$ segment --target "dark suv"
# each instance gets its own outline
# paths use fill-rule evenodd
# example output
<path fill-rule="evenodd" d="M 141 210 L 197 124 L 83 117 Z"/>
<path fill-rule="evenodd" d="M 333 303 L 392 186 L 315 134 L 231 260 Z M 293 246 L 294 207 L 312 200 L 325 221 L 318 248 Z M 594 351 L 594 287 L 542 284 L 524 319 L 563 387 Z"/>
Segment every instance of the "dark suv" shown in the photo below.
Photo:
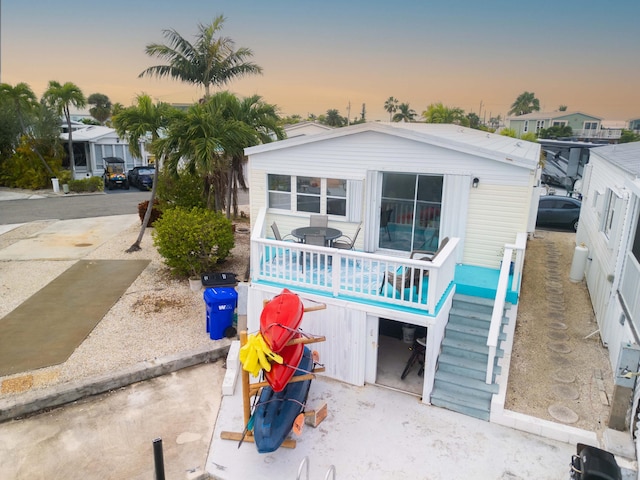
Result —
<path fill-rule="evenodd" d="M 566 196 L 540 196 L 536 226 L 546 226 L 566 228 L 577 231 L 581 205 L 581 201 L 575 198 Z"/>
<path fill-rule="evenodd" d="M 139 166 L 135 167 L 128 172 L 128 178 L 129 184 L 141 190 L 151 190 L 153 182 L 153 177 L 155 173 L 155 166 Z"/>

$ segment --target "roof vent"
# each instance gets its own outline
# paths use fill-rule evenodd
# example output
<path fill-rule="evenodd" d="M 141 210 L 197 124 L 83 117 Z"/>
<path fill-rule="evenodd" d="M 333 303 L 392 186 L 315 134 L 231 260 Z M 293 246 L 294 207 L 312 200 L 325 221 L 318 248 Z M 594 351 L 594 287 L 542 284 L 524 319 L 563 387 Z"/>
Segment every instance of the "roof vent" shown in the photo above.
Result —
<path fill-rule="evenodd" d="M 522 144 L 519 140 L 516 144 L 517 147 L 522 147 Z"/>

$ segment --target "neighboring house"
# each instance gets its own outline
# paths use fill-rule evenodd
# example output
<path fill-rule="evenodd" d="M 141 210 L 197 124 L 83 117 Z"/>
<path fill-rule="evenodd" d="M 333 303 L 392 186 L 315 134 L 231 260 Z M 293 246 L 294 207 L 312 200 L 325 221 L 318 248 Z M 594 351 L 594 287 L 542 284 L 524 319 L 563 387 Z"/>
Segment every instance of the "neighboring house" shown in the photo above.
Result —
<path fill-rule="evenodd" d="M 628 121 L 628 128 L 636 133 L 640 133 L 640 118 L 636 118 L 638 119 L 632 119 Z"/>
<path fill-rule="evenodd" d="M 300 122 L 300 123 L 285 125 L 284 130 L 288 139 L 300 136 L 310 135 L 314 135 L 320 133 L 324 133 L 328 131 L 332 130 L 332 127 L 314 122 L 308 121 Z"/>
<path fill-rule="evenodd" d="M 148 165 L 150 154 L 144 149 L 144 143 L 141 144 L 142 159 L 132 157 L 127 141 L 120 138 L 113 128 L 101 126 L 85 126 L 83 128 L 73 129 L 72 138 L 74 151 L 75 169 L 76 178 L 84 178 L 92 176 L 102 176 L 104 171 L 103 158 L 108 157 L 119 157 L 125 159 L 125 172 L 135 166 Z M 65 150 L 67 149 L 68 133 L 62 132 L 61 137 Z"/>
<path fill-rule="evenodd" d="M 416 326 L 426 338 L 426 359 L 422 400 L 489 420 L 493 395 L 498 392 L 499 359 L 504 335 L 504 319 L 506 302 L 517 305 L 526 236 L 535 229 L 540 173 L 538 144 L 453 125 L 406 123 L 366 123 L 248 148 L 252 231 L 251 284 L 249 291 L 249 331 L 255 331 L 263 303 L 286 287 L 311 300 L 326 304 L 326 309 L 305 315 L 303 330 L 328 337 L 326 342 L 316 345 L 328 376 L 354 384 L 375 383 L 379 359 L 383 358 L 379 338 L 382 321 Z M 330 226 L 353 238 L 360 225 L 362 229 L 352 251 L 275 239 L 270 227 L 275 221 L 282 235 L 309 224 L 311 214 L 327 214 Z M 414 249 L 434 250 L 442 249 L 431 262 L 408 257 Z M 398 283 L 387 272 L 393 273 Z"/>
<path fill-rule="evenodd" d="M 535 112 L 519 116 L 507 117 L 507 127 L 514 130 L 518 136 L 528 133 L 538 134 L 540 130 L 549 128 L 555 126 L 567 126 L 571 127 L 573 134 L 572 139 L 588 141 L 601 140 L 611 141 L 619 139 L 622 132 L 622 128 L 614 129 L 602 129 L 602 118 L 579 112 L 566 112 L 556 111 L 554 112 Z"/>
<path fill-rule="evenodd" d="M 591 149 L 589 163 L 586 167 L 583 182 L 583 200 L 576 242 L 588 249 L 585 276 L 602 341 L 608 348 L 616 387 L 628 383 L 627 387 L 631 388 L 635 382 L 635 372 L 639 371 L 640 350 L 637 354 L 640 338 L 640 142 L 634 142 Z M 625 370 L 634 374 L 628 379 L 621 377 Z M 626 410 L 631 400 L 627 398 L 622 401 Z M 620 402 L 614 399 L 613 405 Z"/>

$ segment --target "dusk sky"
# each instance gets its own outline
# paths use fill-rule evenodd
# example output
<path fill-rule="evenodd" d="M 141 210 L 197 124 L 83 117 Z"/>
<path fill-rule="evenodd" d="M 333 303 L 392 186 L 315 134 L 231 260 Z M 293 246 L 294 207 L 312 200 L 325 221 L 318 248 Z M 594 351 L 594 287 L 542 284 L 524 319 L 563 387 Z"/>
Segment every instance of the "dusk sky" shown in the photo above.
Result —
<path fill-rule="evenodd" d="M 286 0 L 127 0 L 93 1 L 1 0 L 0 81 L 13 85 L 25 81 L 40 97 L 50 80 L 76 83 L 86 96 L 100 92 L 128 107 L 139 93 L 147 93 L 154 99 L 169 102 L 193 102 L 203 95 L 204 90 L 169 79 L 137 78 L 145 68 L 162 62 L 143 53 L 147 43 L 163 42 L 162 29 L 173 29 L 192 41 L 199 23 L 209 24 L 218 13 L 227 17 L 221 35 L 232 37 L 237 46 L 253 49 L 253 61 L 263 68 L 263 75 L 237 80 L 225 88 L 241 96 L 260 94 L 264 100 L 278 106 L 282 115 L 319 115 L 336 108 L 345 117 L 350 102 L 352 118 L 359 117 L 364 102 L 367 120 L 389 120 L 383 104 L 390 95 L 408 104 L 420 115 L 434 101 L 476 113 L 487 119 L 500 114 L 504 118 L 517 96 L 524 91 L 534 92 L 544 111 L 557 110 L 559 105 L 614 121 L 640 117 L 640 1 L 538 0 L 534 2 L 494 1 L 431 1 L 325 0 L 321 2 Z"/>

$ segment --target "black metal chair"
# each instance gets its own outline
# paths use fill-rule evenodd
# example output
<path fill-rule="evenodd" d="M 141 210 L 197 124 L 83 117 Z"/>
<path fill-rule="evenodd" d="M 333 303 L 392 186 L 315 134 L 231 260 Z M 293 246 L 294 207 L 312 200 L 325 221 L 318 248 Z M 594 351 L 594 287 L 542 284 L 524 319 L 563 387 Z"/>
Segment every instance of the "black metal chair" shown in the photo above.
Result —
<path fill-rule="evenodd" d="M 380 227 L 381 229 L 382 227 L 386 231 L 390 241 L 392 240 L 388 224 L 389 224 L 390 219 L 393 211 L 393 209 L 387 209 L 382 211 L 381 210 Z"/>
<path fill-rule="evenodd" d="M 419 376 L 423 376 L 424 372 L 425 363 L 426 347 L 426 337 L 421 338 L 415 338 L 412 345 L 409 349 L 412 353 L 406 364 L 405 368 L 400 376 L 403 381 L 417 361 L 420 366 L 418 373 Z"/>

